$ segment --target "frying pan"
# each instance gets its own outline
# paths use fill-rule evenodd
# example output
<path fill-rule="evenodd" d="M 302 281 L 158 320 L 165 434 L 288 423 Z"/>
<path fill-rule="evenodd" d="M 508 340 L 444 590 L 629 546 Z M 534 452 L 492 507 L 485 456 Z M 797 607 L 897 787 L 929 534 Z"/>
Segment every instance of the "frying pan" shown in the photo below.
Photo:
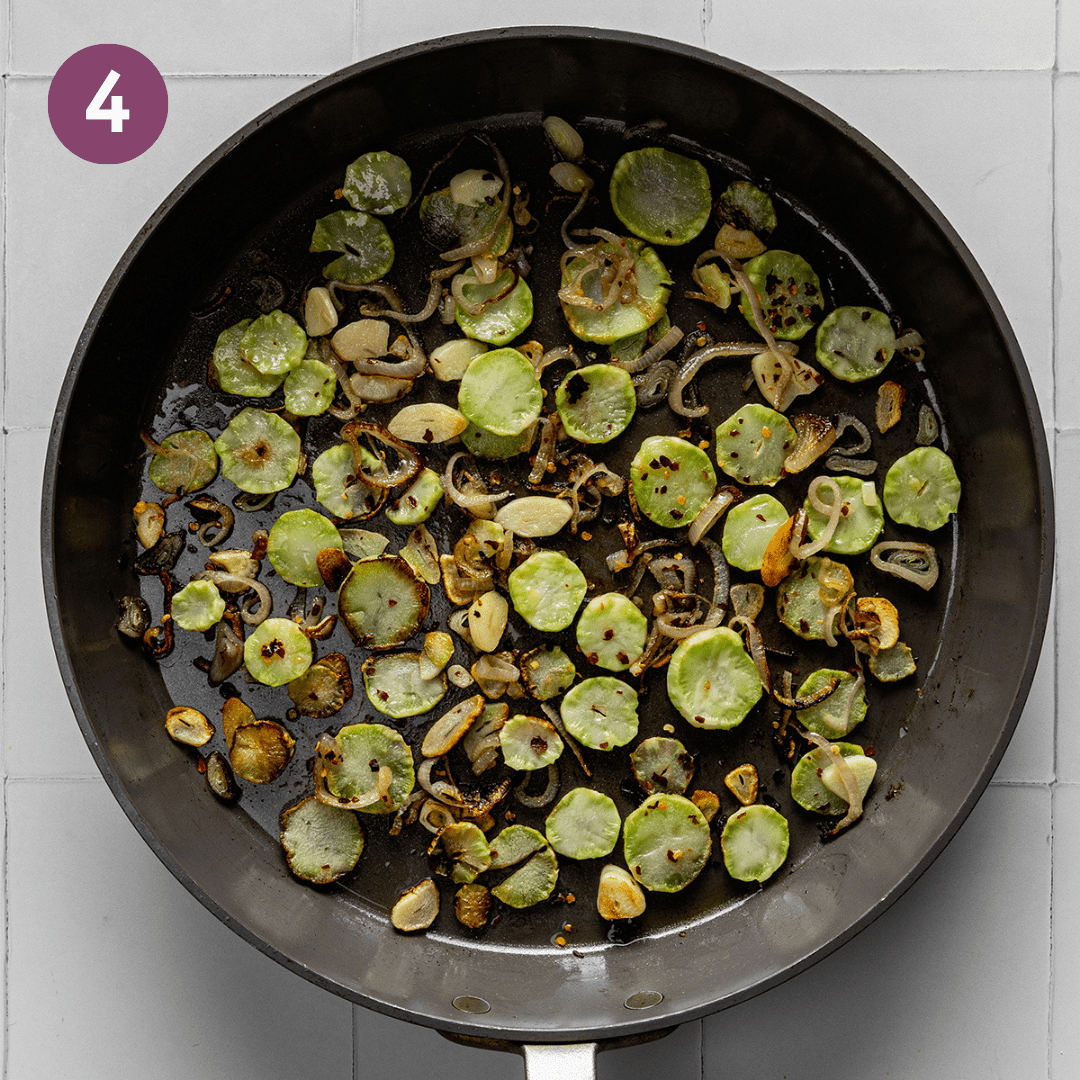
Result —
<path fill-rule="evenodd" d="M 892 162 L 835 116 L 766 76 L 696 49 L 611 31 L 541 28 L 495 31 L 429 42 L 361 63 L 298 93 L 239 131 L 186 178 L 141 231 L 108 281 L 78 342 L 56 411 L 43 494 L 43 561 L 47 606 L 61 671 L 86 741 L 114 794 L 153 851 L 203 904 L 240 935 L 296 973 L 354 1002 L 467 1039 L 539 1046 L 637 1039 L 742 1001 L 792 976 L 848 940 L 890 905 L 946 846 L 986 786 L 1016 725 L 1032 679 L 1048 610 L 1052 563 L 1053 510 L 1048 453 L 1030 377 L 999 304 L 962 242 L 934 206 Z M 509 914 L 495 932 L 471 938 L 440 922 L 424 937 L 393 934 L 385 915 L 394 880 L 375 871 L 354 887 L 306 888 L 289 877 L 270 823 L 273 808 L 253 796 L 236 809 L 213 800 L 187 754 L 166 738 L 161 721 L 186 675 L 151 665 L 115 632 L 115 598 L 132 592 L 130 508 L 141 492 L 139 428 L 178 416 L 177 392 L 202 382 L 208 345 L 221 327 L 253 313 L 252 281 L 268 277 L 302 288 L 289 254 L 359 151 L 401 147 L 428 158 L 474 127 L 522 148 L 528 131 L 542 159 L 538 120 L 552 113 L 577 122 L 613 148 L 622 129 L 660 118 L 667 126 L 656 135 L 702 151 L 715 166 L 768 185 L 785 207 L 841 253 L 835 280 L 867 299 L 880 296 L 928 341 L 928 373 L 909 376 L 936 409 L 964 486 L 961 513 L 943 533 L 946 570 L 931 599 L 904 595 L 903 617 L 919 648 L 918 686 L 887 695 L 872 732 L 882 768 L 864 820 L 827 844 L 805 825 L 798 860 L 764 888 L 705 887 L 653 903 L 641 933 L 628 943 L 607 940 L 598 929 L 565 950 L 551 941 L 569 909 Z M 764 754 L 761 738 L 731 752 Z M 379 840 L 364 857 L 381 866 Z"/>

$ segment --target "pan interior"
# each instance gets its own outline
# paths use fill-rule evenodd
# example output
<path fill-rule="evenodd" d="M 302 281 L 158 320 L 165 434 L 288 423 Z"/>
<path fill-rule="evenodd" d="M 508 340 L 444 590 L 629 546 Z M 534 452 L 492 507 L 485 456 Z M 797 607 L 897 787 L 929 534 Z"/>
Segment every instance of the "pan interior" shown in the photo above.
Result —
<path fill-rule="evenodd" d="M 697 53 L 606 34 L 503 35 L 405 53 L 343 74 L 285 104 L 186 181 L 107 287 L 66 383 L 54 436 L 60 444 L 46 487 L 46 569 L 57 591 L 49 600 L 62 667 L 91 748 L 122 804 L 179 879 L 243 935 L 307 977 L 364 1004 L 447 1029 L 539 1039 L 580 1038 L 687 1019 L 765 988 L 847 938 L 905 886 L 945 843 L 984 786 L 1019 715 L 1037 653 L 1049 576 L 1049 494 L 1044 447 L 1027 375 L 999 309 L 961 246 L 906 178 L 818 111 L 763 79 Z M 424 939 L 392 933 L 385 914 L 399 892 L 428 873 L 418 826 L 395 839 L 373 822 L 358 873 L 332 889 L 308 889 L 289 878 L 276 839 L 278 814 L 310 789 L 309 762 L 320 731 L 375 716 L 360 694 L 331 721 L 286 721 L 299 743 L 283 781 L 263 790 L 248 788 L 236 810 L 215 802 L 187 754 L 167 739 L 160 720 L 173 702 L 196 705 L 209 715 L 236 689 L 259 715 L 283 719 L 282 693 L 240 684 L 211 690 L 192 661 L 212 648 L 199 635 L 181 634 L 175 653 L 155 669 L 114 634 L 115 600 L 135 590 L 129 508 L 149 495 L 138 434 L 196 426 L 219 432 L 228 417 L 206 385 L 206 362 L 217 335 L 280 287 L 294 312 L 321 262 L 306 251 L 313 219 L 329 210 L 348 161 L 366 149 L 391 149 L 411 163 L 415 178 L 477 128 L 496 139 L 540 220 L 529 257 L 538 314 L 529 335 L 549 346 L 572 341 L 554 302 L 559 223 L 570 201 L 554 199 L 540 119 L 561 114 L 581 129 L 590 155 L 609 166 L 626 146 L 625 129 L 658 118 L 667 123 L 646 138 L 707 161 L 716 192 L 734 177 L 750 178 L 773 194 L 782 223 L 773 241 L 808 258 L 836 303 L 882 306 L 930 341 L 927 363 L 889 372 L 916 402 L 933 404 L 965 485 L 961 517 L 934 538 L 946 568 L 934 593 L 898 588 L 864 565 L 855 568 L 857 590 L 896 598 L 906 639 L 920 660 L 916 682 L 873 686 L 871 715 L 851 738 L 873 747 L 880 769 L 866 818 L 846 836 L 823 844 L 817 822 L 791 806 L 787 760 L 771 737 L 780 710 L 762 705 L 732 734 L 695 732 L 675 716 L 654 672 L 643 708 L 642 735 L 661 734 L 669 723 L 697 758 L 694 786 L 723 793 L 723 775 L 750 760 L 792 824 L 792 861 L 763 890 L 734 882 L 715 864 L 684 894 L 655 895 L 631 941 L 613 941 L 592 909 L 597 867 L 560 860 L 559 902 L 521 913 L 506 909 L 498 925 L 477 937 L 456 926 L 449 911 Z M 411 311 L 421 306 L 435 252 L 418 234 L 415 214 L 392 226 L 399 253 L 392 275 Z M 624 815 L 634 805 L 625 753 L 589 756 L 597 775 L 589 783 L 565 760 L 563 788 L 586 782 L 610 792 Z M 711 372 L 700 387 L 711 413 L 693 434 L 711 440 L 713 424 L 745 402 L 742 368 Z M 614 518 L 589 526 L 594 539 L 568 548 L 601 592 L 614 583 L 601 558 L 617 544 Z M 633 437 L 595 456 L 624 474 L 641 436 L 676 427 L 666 408 L 643 418 Z M 492 72 L 490 85 L 450 105 L 425 90 L 474 65 Z M 872 400 L 830 382 L 809 408 L 872 414 Z M 912 444 L 915 408 L 874 447 L 885 466 Z M 237 535 L 314 499 L 302 483 L 264 515 L 243 516 Z M 829 658 L 787 636 L 791 666 L 807 672 Z M 335 422 L 312 421 L 306 436 L 313 454 L 337 439 Z M 697 248 L 663 252 L 676 281 L 685 281 Z M 692 326 L 702 307 L 672 294 L 672 322 Z M 340 629 L 320 649 L 347 653 L 356 676 L 360 655 Z M 490 166 L 481 144 L 473 139 L 459 152 L 465 165 Z M 583 100 L 564 89 L 597 68 L 595 91 Z M 420 392 L 454 405 L 453 391 L 427 377 Z M 192 544 L 176 571 L 183 581 L 205 554 Z M 429 349 L 451 334 L 435 320 L 422 331 Z M 395 551 L 407 533 L 378 519 Z M 293 590 L 274 584 L 276 611 L 287 606 Z M 417 743 L 427 723 L 408 721 L 401 731 Z M 210 492 L 227 501 L 234 489 L 219 478 Z M 543 814 L 521 810 L 516 820 L 537 825 Z M 773 492 L 790 505 L 793 480 Z"/>

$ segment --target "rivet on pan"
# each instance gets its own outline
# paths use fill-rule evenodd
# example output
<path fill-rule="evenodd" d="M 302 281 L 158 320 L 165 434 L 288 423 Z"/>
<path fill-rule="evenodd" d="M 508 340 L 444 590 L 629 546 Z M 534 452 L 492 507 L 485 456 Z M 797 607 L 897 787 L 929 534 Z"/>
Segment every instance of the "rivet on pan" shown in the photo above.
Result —
<path fill-rule="evenodd" d="M 460 1011 L 475 1014 L 483 1014 L 490 1011 L 491 1005 L 485 1000 L 481 998 L 470 996 L 458 996 L 451 1001 L 453 1006 Z"/>
<path fill-rule="evenodd" d="M 625 1000 L 624 1005 L 627 1009 L 640 1010 L 651 1008 L 663 1001 L 664 995 L 657 991 L 643 991 L 632 995 Z"/>

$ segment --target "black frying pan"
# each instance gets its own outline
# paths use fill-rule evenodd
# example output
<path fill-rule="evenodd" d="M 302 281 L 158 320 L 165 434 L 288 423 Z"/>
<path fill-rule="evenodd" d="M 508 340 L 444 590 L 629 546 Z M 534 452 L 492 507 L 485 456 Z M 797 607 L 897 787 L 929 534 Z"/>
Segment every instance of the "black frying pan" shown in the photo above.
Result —
<path fill-rule="evenodd" d="M 462 1036 L 542 1044 L 633 1037 L 707 1014 L 776 985 L 845 942 L 893 902 L 943 849 L 988 783 L 1016 724 L 1033 675 L 1050 599 L 1053 522 L 1048 455 L 1031 381 L 1000 306 L 961 241 L 914 184 L 876 149 L 823 109 L 765 76 L 698 50 L 626 34 L 554 28 L 489 32 L 412 47 L 356 66 L 304 90 L 243 129 L 184 180 L 136 239 L 111 277 L 80 339 L 58 405 L 44 487 L 43 544 L 47 605 L 63 677 L 87 742 L 117 799 L 162 861 L 216 916 L 280 963 L 353 1002 Z M 668 126 L 655 137 L 708 154 L 711 166 L 766 183 L 797 220 L 822 224 L 835 241 L 820 249 L 846 302 L 870 302 L 877 293 L 930 343 L 929 377 L 909 371 L 914 391 L 935 398 L 964 487 L 961 515 L 944 537 L 945 575 L 930 599 L 905 594 L 901 606 L 920 655 L 919 687 L 886 694 L 871 730 L 882 768 L 864 821 L 834 841 L 821 844 L 812 824 L 799 825 L 794 864 L 762 890 L 736 890 L 717 872 L 676 900 L 655 902 L 639 936 L 628 945 L 608 942 L 598 924 L 583 934 L 575 952 L 550 942 L 566 913 L 547 906 L 505 919 L 495 932 L 467 940 L 447 918 L 425 936 L 402 937 L 387 927 L 386 902 L 401 883 L 373 872 L 353 885 L 317 891 L 291 880 L 270 825 L 278 807 L 252 796 L 239 811 L 214 801 L 188 755 L 169 740 L 160 721 L 187 679 L 179 664 L 162 672 L 115 633 L 115 598 L 133 591 L 130 507 L 141 492 L 138 427 L 171 420 L 176 380 L 202 381 L 208 344 L 221 327 L 250 314 L 267 276 L 286 283 L 294 302 L 307 272 L 290 254 L 358 151 L 390 147 L 427 159 L 478 125 L 513 147 L 512 163 L 535 146 L 526 168 L 541 177 L 551 160 L 536 134 L 541 116 L 554 113 L 580 123 L 614 148 L 623 127 L 663 118 Z M 766 736 L 699 752 L 718 785 L 725 759 L 772 753 Z M 232 308 L 213 307 L 229 284 Z M 379 839 L 364 857 L 379 867 Z"/>

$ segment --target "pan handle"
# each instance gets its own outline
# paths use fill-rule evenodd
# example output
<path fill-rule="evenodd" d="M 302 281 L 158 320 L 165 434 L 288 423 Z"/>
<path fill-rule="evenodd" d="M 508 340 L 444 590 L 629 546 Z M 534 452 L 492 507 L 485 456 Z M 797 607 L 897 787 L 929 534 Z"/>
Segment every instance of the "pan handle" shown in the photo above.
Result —
<path fill-rule="evenodd" d="M 520 1049 L 524 1059 L 526 1080 L 595 1080 L 597 1043 L 574 1043 L 561 1045 L 556 1044 L 524 1045 Z"/>

